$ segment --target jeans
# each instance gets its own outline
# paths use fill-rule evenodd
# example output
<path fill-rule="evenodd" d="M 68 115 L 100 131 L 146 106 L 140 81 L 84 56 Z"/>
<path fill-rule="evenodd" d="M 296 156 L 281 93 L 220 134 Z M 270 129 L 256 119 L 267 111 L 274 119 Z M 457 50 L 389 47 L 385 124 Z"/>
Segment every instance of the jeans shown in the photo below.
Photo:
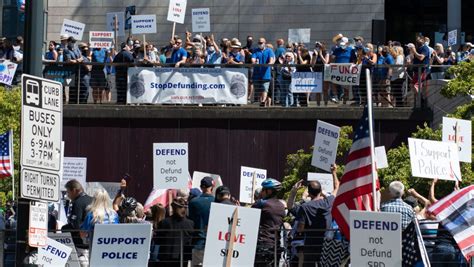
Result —
<path fill-rule="evenodd" d="M 294 105 L 294 97 L 293 93 L 290 92 L 290 85 L 291 81 L 289 80 L 282 80 L 280 84 L 281 86 L 282 103 L 284 107 L 289 107 Z"/>
<path fill-rule="evenodd" d="M 468 266 L 462 258 L 464 258 L 460 252 L 459 249 L 455 248 L 453 244 L 447 243 L 440 243 L 435 247 L 433 251 L 433 255 L 432 259 L 430 259 L 432 267 L 457 267 L 464 266 L 462 267 Z"/>

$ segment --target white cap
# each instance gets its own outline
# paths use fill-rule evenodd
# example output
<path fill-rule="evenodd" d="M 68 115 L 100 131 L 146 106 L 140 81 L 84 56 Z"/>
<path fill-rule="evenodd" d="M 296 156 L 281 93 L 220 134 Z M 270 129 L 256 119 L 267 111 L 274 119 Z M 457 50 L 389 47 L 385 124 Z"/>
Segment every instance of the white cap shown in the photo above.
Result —
<path fill-rule="evenodd" d="M 340 46 L 344 46 L 347 45 L 348 41 L 349 41 L 347 37 L 342 37 L 339 43 Z"/>

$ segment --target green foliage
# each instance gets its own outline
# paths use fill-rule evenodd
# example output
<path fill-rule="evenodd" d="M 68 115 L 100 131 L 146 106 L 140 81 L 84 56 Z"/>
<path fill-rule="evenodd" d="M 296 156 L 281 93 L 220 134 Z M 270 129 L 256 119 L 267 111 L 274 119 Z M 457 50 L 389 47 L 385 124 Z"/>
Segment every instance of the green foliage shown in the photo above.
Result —
<path fill-rule="evenodd" d="M 448 98 L 451 98 L 455 96 L 459 96 L 472 95 L 474 88 L 474 61 L 469 62 L 462 62 L 459 64 L 451 67 L 447 70 L 448 74 L 453 75 L 455 78 L 449 81 L 446 87 L 443 88 L 441 92 L 442 95 Z"/>
<path fill-rule="evenodd" d="M 0 114 L 2 114 L 0 117 L 0 133 L 3 133 L 11 129 L 13 130 L 14 136 L 13 146 L 15 171 L 16 183 L 15 187 L 17 192 L 19 183 L 18 182 L 19 174 L 18 170 L 20 165 L 20 145 L 21 113 L 21 92 L 19 87 L 8 89 L 2 86 L 0 88 Z M 12 178 L 7 178 L 0 181 L 0 192 L 7 192 L 12 189 Z"/>

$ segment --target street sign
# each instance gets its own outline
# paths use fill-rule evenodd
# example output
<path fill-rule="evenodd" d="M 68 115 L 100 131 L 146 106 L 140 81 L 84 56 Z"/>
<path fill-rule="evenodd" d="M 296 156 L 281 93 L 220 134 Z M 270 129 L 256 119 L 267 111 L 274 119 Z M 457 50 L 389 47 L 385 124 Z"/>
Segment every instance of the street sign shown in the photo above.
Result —
<path fill-rule="evenodd" d="M 63 90 L 61 83 L 29 75 L 22 74 L 22 109 L 21 132 L 21 163 L 22 169 L 21 193 L 22 197 L 38 200 L 59 201 L 59 189 L 60 183 L 58 174 L 61 168 L 62 113 Z"/>
<path fill-rule="evenodd" d="M 47 242 L 47 234 L 48 212 L 48 207 L 47 203 L 36 201 L 30 201 L 29 218 L 28 243 L 32 247 L 41 247 L 46 246 Z"/>

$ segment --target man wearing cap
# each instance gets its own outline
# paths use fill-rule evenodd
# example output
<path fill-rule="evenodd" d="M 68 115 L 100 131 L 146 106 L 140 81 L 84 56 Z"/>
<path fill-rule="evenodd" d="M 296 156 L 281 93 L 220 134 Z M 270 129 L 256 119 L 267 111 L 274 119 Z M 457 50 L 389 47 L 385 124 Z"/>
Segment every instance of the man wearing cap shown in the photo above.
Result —
<path fill-rule="evenodd" d="M 414 57 L 413 62 L 414 65 L 423 65 L 429 67 L 430 61 L 430 52 L 429 47 L 425 44 L 425 40 L 423 36 L 419 36 L 416 41 L 416 48 L 412 45 L 413 46 L 407 45 L 407 46 Z M 418 76 L 419 71 L 415 71 L 413 77 L 412 81 L 412 85 L 417 94 L 420 87 L 420 80 L 422 83 L 426 80 L 428 73 L 428 69 L 424 67 L 421 73 L 421 77 Z"/>
<path fill-rule="evenodd" d="M 237 39 L 233 39 L 231 42 L 231 48 L 230 52 L 229 52 L 225 63 L 234 65 L 235 64 L 243 64 L 245 59 L 244 55 L 242 55 L 241 50 L 241 44 L 239 40 Z"/>
<path fill-rule="evenodd" d="M 405 186 L 399 181 L 392 181 L 389 186 L 389 191 L 391 199 L 386 202 L 381 204 L 381 211 L 384 212 L 400 213 L 401 215 L 402 230 L 405 230 L 408 225 L 412 222 L 415 217 L 414 213 L 413 208 L 402 200 L 402 195 L 403 197 Z"/>
<path fill-rule="evenodd" d="M 335 48 L 331 57 L 331 62 L 338 63 L 351 63 L 351 59 L 352 59 L 356 58 L 355 53 L 353 47 L 349 45 L 349 41 L 347 37 L 342 37 L 339 41 L 338 46 Z M 346 104 L 347 99 L 349 95 L 349 86 L 342 86 L 343 90 L 343 94 L 342 96 L 343 100 L 343 104 Z"/>
<path fill-rule="evenodd" d="M 231 201 L 231 195 L 230 190 L 228 187 L 224 186 L 220 186 L 216 189 L 215 194 L 216 192 L 216 197 L 215 202 L 217 203 L 230 205 L 234 205 L 236 204 Z"/>
<path fill-rule="evenodd" d="M 189 217 L 194 223 L 194 229 L 196 229 L 194 242 L 194 246 L 192 254 L 192 266 L 201 266 L 203 261 L 204 251 L 206 239 L 206 231 L 208 224 L 209 220 L 210 210 L 211 203 L 215 201 L 212 191 L 214 187 L 214 182 L 212 177 L 206 176 L 201 180 L 200 184 L 200 188 L 202 192 L 200 196 L 195 198 L 190 201 L 189 206 Z"/>
<path fill-rule="evenodd" d="M 271 101 L 268 97 L 269 87 L 270 89 L 271 71 L 271 67 L 267 66 L 261 67 L 254 67 L 253 78 L 255 88 L 261 92 L 260 101 L 260 106 L 269 106 Z M 258 48 L 253 51 L 252 58 L 252 64 L 273 64 L 275 61 L 275 56 L 272 49 L 266 47 L 266 42 L 265 38 L 259 38 L 258 44 Z"/>
<path fill-rule="evenodd" d="M 117 99 L 117 103 L 125 104 L 126 102 L 127 79 L 127 75 L 128 67 L 123 65 L 115 67 L 116 73 L 116 81 Z M 135 61 L 131 52 L 130 52 L 132 45 L 133 47 L 133 42 L 121 43 L 121 50 L 114 58 L 113 63 L 131 63 Z"/>

